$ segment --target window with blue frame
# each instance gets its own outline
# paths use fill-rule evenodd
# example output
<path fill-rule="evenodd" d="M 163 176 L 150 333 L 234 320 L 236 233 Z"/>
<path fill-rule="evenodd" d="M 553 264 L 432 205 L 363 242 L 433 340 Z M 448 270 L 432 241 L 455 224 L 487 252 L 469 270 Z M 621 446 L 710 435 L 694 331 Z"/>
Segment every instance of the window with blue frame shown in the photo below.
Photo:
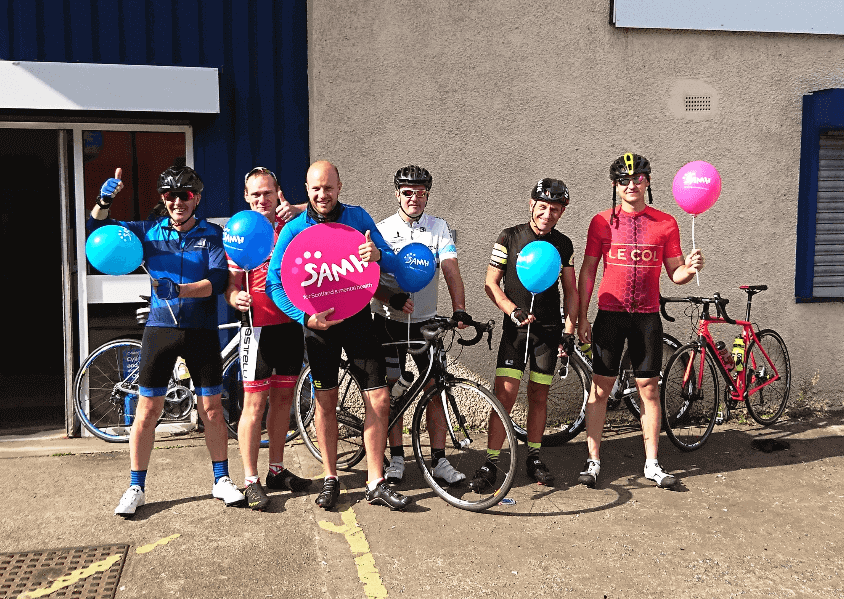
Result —
<path fill-rule="evenodd" d="M 803 97 L 803 111 L 798 208 L 795 295 L 798 302 L 824 301 L 844 301 L 844 89 L 819 90 Z"/>

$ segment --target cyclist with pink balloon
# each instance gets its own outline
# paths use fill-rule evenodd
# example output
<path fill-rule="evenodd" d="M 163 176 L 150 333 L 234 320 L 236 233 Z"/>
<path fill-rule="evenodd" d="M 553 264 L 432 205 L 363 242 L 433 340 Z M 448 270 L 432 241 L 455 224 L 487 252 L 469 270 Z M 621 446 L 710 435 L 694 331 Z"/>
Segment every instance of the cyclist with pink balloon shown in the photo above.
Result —
<path fill-rule="evenodd" d="M 225 294 L 227 302 L 249 318 L 240 329 L 240 360 L 244 391 L 242 412 L 238 421 L 238 442 L 244 469 L 245 482 L 243 491 L 249 507 L 254 510 L 264 510 L 270 500 L 263 488 L 258 473 L 258 457 L 261 440 L 262 421 L 267 404 L 266 425 L 269 441 L 269 470 L 265 480 L 267 488 L 275 490 L 303 491 L 311 485 L 311 480 L 297 476 L 284 467 L 283 459 L 294 387 L 304 359 L 304 339 L 301 325 L 293 321 L 279 309 L 265 291 L 271 251 L 286 221 L 302 212 L 304 207 L 292 206 L 285 200 L 274 172 L 262 167 L 256 167 L 247 173 L 244 184 L 244 198 L 251 208 L 232 217 L 224 232 L 224 240 L 228 253 L 228 287 Z M 253 224 L 241 218 L 251 216 L 259 219 Z"/>
<path fill-rule="evenodd" d="M 136 235 L 141 241 L 146 266 L 151 277 L 152 295 L 150 314 L 143 335 L 138 382 L 139 394 L 134 421 L 130 433 L 130 484 L 115 510 L 115 514 L 130 518 L 145 503 L 146 475 L 155 438 L 155 428 L 162 411 L 168 384 L 176 358 L 181 356 L 189 369 L 199 398 L 197 411 L 204 425 L 206 443 L 212 462 L 214 477 L 212 496 L 222 500 L 227 506 L 241 504 L 245 499 L 229 476 L 227 454 L 227 431 L 221 402 L 222 368 L 218 336 L 217 296 L 225 291 L 228 274 L 222 228 L 195 216 L 204 186 L 196 171 L 186 166 L 183 157 L 160 175 L 157 188 L 167 212 L 167 216 L 145 221 L 115 221 L 109 218 L 110 206 L 122 187 L 122 169 L 118 168 L 114 176 L 103 184 L 100 195 L 88 221 L 88 229 L 94 231 L 106 225 L 121 225 Z"/>
<path fill-rule="evenodd" d="M 586 410 L 588 459 L 578 479 L 581 484 L 594 487 L 600 472 L 600 449 L 608 398 L 618 374 L 621 356 L 626 342 L 640 396 L 641 420 L 645 453 L 644 476 L 661 487 L 672 487 L 677 481 L 676 477 L 664 470 L 657 458 L 661 421 L 658 384 L 662 362 L 662 324 L 659 313 L 660 277 L 663 266 L 673 283 L 680 285 L 690 282 L 705 263 L 699 249 L 684 257 L 680 244 L 679 229 L 673 217 L 646 204 L 645 191 L 652 204 L 650 162 L 639 154 L 625 153 L 610 165 L 610 177 L 613 188 L 613 207 L 594 216 L 589 226 L 584 259 L 579 275 L 580 312 L 578 319 L 578 333 L 581 342 L 593 344 L 593 378 Z M 598 265 L 603 259 L 604 269 L 598 295 L 598 311 L 594 324 L 589 324 L 587 314 L 594 288 Z M 620 210 L 616 205 L 616 196 L 621 198 Z"/>
<path fill-rule="evenodd" d="M 547 399 L 558 357 L 566 356 L 573 351 L 575 323 L 574 318 L 578 312 L 578 298 L 573 259 L 573 244 L 567 236 L 554 229 L 569 203 L 569 193 L 564 181 L 545 177 L 532 187 L 529 204 L 530 222 L 502 230 L 494 246 L 486 276 L 485 289 L 492 302 L 506 315 L 498 354 L 495 381 L 495 395 L 509 414 L 515 404 L 523 372 L 529 366 L 527 431 L 528 451 L 526 466 L 528 475 L 540 484 L 552 486 L 555 478 L 539 457 L 547 413 Z M 486 463 L 478 470 L 469 484 L 470 488 L 481 490 L 491 487 L 497 480 L 497 462 L 505 435 L 501 423 L 493 417 L 490 422 Z M 562 282 L 565 323 L 561 314 L 561 299 L 558 281 Z"/>
<path fill-rule="evenodd" d="M 315 423 L 326 476 L 315 503 L 326 510 L 335 507 L 341 494 L 337 473 L 337 442 L 339 433 L 337 420 L 338 384 L 341 350 L 345 350 L 363 392 L 365 409 L 363 436 L 367 455 L 368 477 L 365 498 L 371 504 L 384 505 L 393 510 L 403 510 L 412 500 L 390 488 L 383 477 L 383 453 L 386 442 L 390 401 L 383 350 L 374 333 L 369 302 L 377 284 L 379 267 L 395 273 L 400 266 L 396 255 L 380 234 L 372 218 L 363 208 L 340 203 L 339 196 L 342 186 L 337 167 L 328 161 L 317 161 L 310 166 L 306 175 L 306 185 L 309 201 L 306 211 L 288 223 L 281 231 L 271 259 L 267 280 L 267 292 L 279 308 L 293 320 L 304 326 L 305 340 L 316 398 Z M 346 281 L 360 274 L 364 283 L 349 287 Z M 320 306 L 320 310 L 309 313 L 299 306 Z"/>
<path fill-rule="evenodd" d="M 371 303 L 376 332 L 382 344 L 388 342 L 386 361 L 388 385 L 391 389 L 400 378 L 402 390 L 410 385 L 413 375 L 405 369 L 407 346 L 399 343 L 411 340 L 422 340 L 421 327 L 437 314 L 439 280 L 438 274 L 441 270 L 448 288 L 455 321 L 470 320 L 465 311 L 465 291 L 458 264 L 455 244 L 446 222 L 425 212 L 430 196 L 432 177 L 428 170 L 414 164 L 398 169 L 394 176 L 395 195 L 398 202 L 398 212 L 376 224 L 379 232 L 408 267 L 395 275 L 382 271 L 378 289 Z M 431 436 L 431 453 L 433 476 L 450 485 L 465 479 L 465 474 L 456 470 L 445 457 L 446 432 L 441 402 L 433 402 L 426 411 L 427 430 Z M 400 482 L 404 474 L 404 450 L 401 422 L 389 431 L 390 464 L 385 471 L 386 480 L 392 484 Z M 411 354 L 420 374 L 428 371 L 429 353 Z M 418 245 L 420 252 L 413 252 Z M 399 389 L 393 395 L 401 395 Z"/>

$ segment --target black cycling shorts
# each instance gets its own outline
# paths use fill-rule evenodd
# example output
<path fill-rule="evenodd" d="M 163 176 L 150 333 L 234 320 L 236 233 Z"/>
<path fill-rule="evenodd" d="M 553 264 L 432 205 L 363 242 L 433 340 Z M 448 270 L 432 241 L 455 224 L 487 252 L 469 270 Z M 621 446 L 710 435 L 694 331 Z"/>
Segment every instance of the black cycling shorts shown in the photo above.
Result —
<path fill-rule="evenodd" d="M 497 358 L 496 376 L 503 376 L 517 379 L 521 379 L 525 366 L 525 345 L 529 343 L 530 380 L 543 384 L 550 385 L 552 381 L 563 329 L 562 324 L 554 325 L 542 325 L 535 322 L 530 325 L 530 338 L 528 342 L 528 326 L 517 327 L 511 322 L 505 320 Z"/>
<path fill-rule="evenodd" d="M 375 335 L 384 346 L 387 378 L 391 380 L 398 379 L 405 366 L 408 352 L 408 323 L 390 319 L 375 313 L 374 318 Z M 428 371 L 430 360 L 430 353 L 426 352 L 422 354 L 410 354 L 421 376 Z M 410 340 L 423 340 L 421 333 L 421 327 L 425 322 L 410 323 Z M 418 349 L 420 344 L 411 344 L 411 349 Z"/>
<path fill-rule="evenodd" d="M 241 327 L 240 332 L 240 360 L 244 386 L 246 392 L 263 392 L 270 388 L 293 388 L 304 363 L 304 344 L 303 327 L 297 322 L 286 323 L 256 327 Z"/>
<path fill-rule="evenodd" d="M 386 374 L 384 354 L 381 345 L 375 335 L 371 312 L 368 304 L 360 312 L 325 330 L 315 330 L 305 327 L 305 341 L 314 387 L 318 390 L 329 390 L 337 387 L 341 353 L 341 349 L 345 351 L 350 363 L 350 369 L 364 391 L 386 386 Z"/>
<path fill-rule="evenodd" d="M 217 330 L 199 329 L 181 329 L 169 327 L 146 326 L 143 335 L 138 382 L 140 396 L 157 397 L 165 395 L 178 357 L 182 356 L 189 371 L 197 396 L 210 396 L 220 394 L 222 390 L 222 362 L 220 352 L 220 343 Z"/>
<path fill-rule="evenodd" d="M 634 376 L 638 378 L 651 378 L 660 376 L 662 361 L 662 342 L 663 328 L 659 313 L 634 313 L 599 310 L 592 327 L 593 372 L 598 375 L 614 377 L 618 375 L 622 354 L 626 340 Z"/>

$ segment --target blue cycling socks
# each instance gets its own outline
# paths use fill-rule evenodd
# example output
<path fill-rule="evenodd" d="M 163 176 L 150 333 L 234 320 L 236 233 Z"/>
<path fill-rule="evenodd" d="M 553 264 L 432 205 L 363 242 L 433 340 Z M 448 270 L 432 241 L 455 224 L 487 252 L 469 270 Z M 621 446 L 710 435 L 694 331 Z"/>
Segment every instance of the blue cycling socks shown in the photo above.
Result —
<path fill-rule="evenodd" d="M 137 470 L 130 470 L 130 486 L 134 485 L 138 486 L 143 490 L 145 490 L 145 482 L 147 471 L 145 470 L 135 471 Z"/>
<path fill-rule="evenodd" d="M 229 476 L 228 464 L 228 460 L 225 460 L 216 462 L 212 461 L 213 470 L 214 474 L 214 479 L 215 485 L 223 476 Z"/>

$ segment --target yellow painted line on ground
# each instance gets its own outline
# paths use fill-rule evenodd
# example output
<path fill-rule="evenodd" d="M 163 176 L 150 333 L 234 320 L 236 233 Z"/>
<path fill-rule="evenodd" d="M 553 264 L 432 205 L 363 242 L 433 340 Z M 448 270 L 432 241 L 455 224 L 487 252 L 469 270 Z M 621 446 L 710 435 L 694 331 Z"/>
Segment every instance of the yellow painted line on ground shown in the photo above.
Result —
<path fill-rule="evenodd" d="M 367 599 L 378 599 L 387 597 L 387 591 L 380 577 L 363 530 L 358 523 L 353 508 L 350 506 L 341 512 L 341 517 L 344 524 L 339 526 L 327 521 L 319 521 L 318 524 L 323 530 L 344 535 L 350 547 L 358 571 L 358 576 L 364 586 L 364 592 Z"/>
<path fill-rule="evenodd" d="M 98 562 L 93 563 L 85 568 L 79 569 L 72 572 L 55 580 L 50 587 L 46 587 L 32 591 L 25 592 L 19 595 L 17 599 L 32 599 L 46 596 L 64 588 L 72 585 L 95 574 L 105 572 L 121 559 L 122 554 L 116 554 Z"/>
<path fill-rule="evenodd" d="M 153 543 L 142 546 L 136 549 L 136 553 L 141 554 L 150 552 L 158 546 L 162 546 L 181 536 L 177 533 L 164 538 L 158 540 Z"/>

